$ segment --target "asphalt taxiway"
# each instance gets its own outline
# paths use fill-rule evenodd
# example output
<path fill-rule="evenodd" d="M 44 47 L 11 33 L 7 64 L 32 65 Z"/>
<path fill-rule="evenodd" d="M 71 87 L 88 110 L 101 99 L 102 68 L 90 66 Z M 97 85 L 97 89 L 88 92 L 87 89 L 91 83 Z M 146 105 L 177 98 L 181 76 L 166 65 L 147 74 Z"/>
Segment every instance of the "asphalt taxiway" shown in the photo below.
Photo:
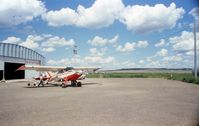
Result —
<path fill-rule="evenodd" d="M 104 79 L 101 78 L 97 79 L 87 79 L 83 81 L 83 87 L 73 87 L 63 88 L 55 86 L 42 87 L 38 88 L 27 88 L 27 82 L 22 80 L 18 81 L 7 81 L 7 83 L 0 83 L 0 125 L 3 126 L 196 126 L 199 121 L 199 85 L 190 84 L 176 81 L 161 79 L 150 79 L 126 78 Z"/>

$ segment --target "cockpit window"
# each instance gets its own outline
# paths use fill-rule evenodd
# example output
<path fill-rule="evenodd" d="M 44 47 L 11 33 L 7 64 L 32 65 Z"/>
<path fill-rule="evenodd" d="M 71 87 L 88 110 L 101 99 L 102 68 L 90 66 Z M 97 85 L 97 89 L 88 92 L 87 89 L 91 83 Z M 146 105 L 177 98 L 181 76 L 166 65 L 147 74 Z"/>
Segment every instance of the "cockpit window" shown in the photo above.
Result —
<path fill-rule="evenodd" d="M 58 74 L 64 73 L 65 71 L 66 70 L 62 70 L 58 71 Z"/>

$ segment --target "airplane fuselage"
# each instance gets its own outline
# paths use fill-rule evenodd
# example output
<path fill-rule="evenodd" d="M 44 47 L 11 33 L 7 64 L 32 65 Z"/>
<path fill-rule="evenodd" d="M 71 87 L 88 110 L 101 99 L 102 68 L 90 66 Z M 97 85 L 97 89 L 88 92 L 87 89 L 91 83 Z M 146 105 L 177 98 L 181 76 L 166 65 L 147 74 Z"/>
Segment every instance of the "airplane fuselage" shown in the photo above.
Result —
<path fill-rule="evenodd" d="M 61 82 L 72 81 L 80 80 L 85 79 L 85 76 L 83 72 L 79 70 L 80 71 L 71 70 L 70 71 L 66 71 L 59 73 L 60 72 L 55 73 L 51 73 L 47 72 L 43 75 L 39 77 L 33 78 L 36 80 L 41 80 L 50 82 L 53 81 Z"/>

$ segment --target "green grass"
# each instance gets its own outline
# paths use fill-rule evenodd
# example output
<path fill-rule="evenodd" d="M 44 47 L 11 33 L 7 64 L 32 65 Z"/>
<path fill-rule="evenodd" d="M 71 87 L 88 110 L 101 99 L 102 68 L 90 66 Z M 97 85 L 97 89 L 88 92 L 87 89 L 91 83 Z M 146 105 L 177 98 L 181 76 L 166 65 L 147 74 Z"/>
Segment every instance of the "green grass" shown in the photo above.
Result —
<path fill-rule="evenodd" d="M 91 73 L 93 74 L 88 74 L 87 77 L 90 78 L 161 78 L 173 80 L 177 80 L 190 83 L 199 84 L 199 78 L 197 79 L 195 79 L 191 73 Z"/>

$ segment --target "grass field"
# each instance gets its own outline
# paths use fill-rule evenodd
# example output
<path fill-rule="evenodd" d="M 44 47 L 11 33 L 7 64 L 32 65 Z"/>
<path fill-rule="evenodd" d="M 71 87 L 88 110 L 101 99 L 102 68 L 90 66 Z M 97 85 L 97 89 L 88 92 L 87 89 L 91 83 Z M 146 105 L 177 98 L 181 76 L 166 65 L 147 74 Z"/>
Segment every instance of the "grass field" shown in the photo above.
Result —
<path fill-rule="evenodd" d="M 87 77 L 90 78 L 161 78 L 173 80 L 177 80 L 190 83 L 199 84 L 199 78 L 197 79 L 195 79 L 191 73 L 91 73 L 93 74 L 88 74 Z"/>

